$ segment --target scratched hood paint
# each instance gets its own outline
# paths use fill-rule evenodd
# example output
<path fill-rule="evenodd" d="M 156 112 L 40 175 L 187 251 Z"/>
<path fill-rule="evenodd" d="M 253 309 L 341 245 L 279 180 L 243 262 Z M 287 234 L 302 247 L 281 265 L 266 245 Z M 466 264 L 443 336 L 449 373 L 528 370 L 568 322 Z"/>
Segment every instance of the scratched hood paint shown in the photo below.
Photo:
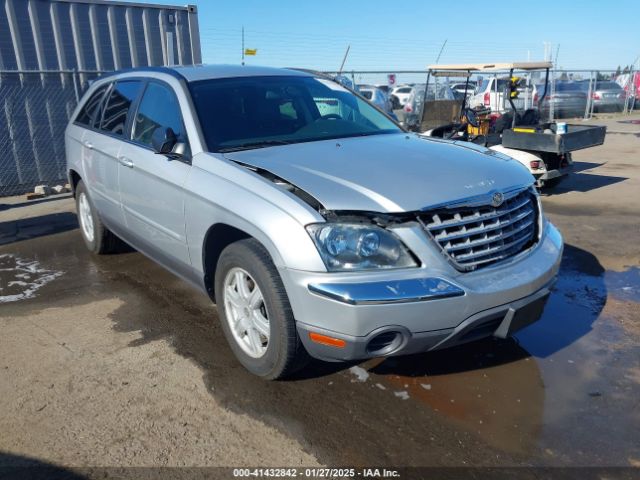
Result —
<path fill-rule="evenodd" d="M 534 178 L 520 163 L 501 154 L 466 142 L 455 142 L 426 138 L 411 134 L 384 134 L 372 136 L 321 141 L 255 149 L 224 154 L 228 159 L 268 171 L 284 179 L 313 196 L 329 210 L 347 210 L 385 212 L 412 211 L 489 192 L 532 183 Z"/>

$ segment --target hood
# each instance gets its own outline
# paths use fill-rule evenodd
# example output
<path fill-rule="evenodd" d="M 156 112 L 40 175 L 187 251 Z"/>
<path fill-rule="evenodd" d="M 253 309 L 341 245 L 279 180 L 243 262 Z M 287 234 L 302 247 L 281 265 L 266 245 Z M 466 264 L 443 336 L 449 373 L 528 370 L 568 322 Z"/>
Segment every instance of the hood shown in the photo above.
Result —
<path fill-rule="evenodd" d="M 412 134 L 383 134 L 371 136 L 319 141 L 225 153 L 227 159 L 269 171 L 310 194 L 329 210 L 345 210 L 393 213 L 419 210 L 431 206 L 487 193 L 493 190 L 502 190 L 533 183 L 533 177 L 520 163 L 504 155 L 467 142 L 456 142 L 422 137 Z"/>

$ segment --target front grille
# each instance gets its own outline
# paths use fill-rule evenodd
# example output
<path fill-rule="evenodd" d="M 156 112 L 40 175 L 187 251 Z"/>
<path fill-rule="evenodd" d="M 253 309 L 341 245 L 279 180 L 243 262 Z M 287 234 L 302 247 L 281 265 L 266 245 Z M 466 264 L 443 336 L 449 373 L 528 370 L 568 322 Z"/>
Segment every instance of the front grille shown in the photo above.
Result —
<path fill-rule="evenodd" d="M 537 202 L 530 190 L 526 189 L 518 192 L 506 194 L 504 202 L 498 207 L 490 206 L 490 198 L 485 205 L 444 208 L 420 214 L 419 218 L 424 227 L 446 255 L 458 269 L 465 271 L 477 269 L 508 259 L 527 249 L 536 242 L 538 214 Z"/>

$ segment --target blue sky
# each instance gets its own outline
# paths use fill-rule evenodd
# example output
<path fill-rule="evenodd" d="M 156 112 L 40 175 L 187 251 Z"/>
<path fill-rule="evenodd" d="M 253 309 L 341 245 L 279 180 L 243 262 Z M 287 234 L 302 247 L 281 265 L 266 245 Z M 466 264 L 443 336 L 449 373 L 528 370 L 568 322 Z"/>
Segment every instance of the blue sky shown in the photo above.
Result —
<path fill-rule="evenodd" d="M 204 63 L 239 63 L 241 55 L 241 27 L 245 26 L 245 47 L 258 49 L 258 56 L 247 58 L 247 63 L 276 66 L 293 66 L 329 70 L 338 69 L 347 46 L 351 46 L 345 70 L 388 70 L 423 69 L 427 64 L 434 63 L 441 46 L 447 40 L 440 62 L 452 63 L 467 62 L 540 60 L 544 57 L 544 42 L 551 42 L 554 58 L 559 44 L 558 65 L 565 68 L 585 68 L 614 69 L 619 65 L 631 64 L 640 54 L 640 0 L 589 0 L 585 1 L 539 0 L 532 2 L 478 2 L 422 1 L 384 2 L 352 0 L 293 1 L 217 0 L 197 0 L 189 2 L 198 6 Z M 156 0 L 145 3 L 184 3 Z"/>

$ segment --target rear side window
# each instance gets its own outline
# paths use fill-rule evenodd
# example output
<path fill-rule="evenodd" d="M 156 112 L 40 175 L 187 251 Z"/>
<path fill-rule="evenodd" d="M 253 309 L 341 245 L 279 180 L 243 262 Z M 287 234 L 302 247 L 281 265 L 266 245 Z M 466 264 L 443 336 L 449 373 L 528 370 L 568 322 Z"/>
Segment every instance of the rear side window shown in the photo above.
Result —
<path fill-rule="evenodd" d="M 79 124 L 91 127 L 94 125 L 94 121 L 104 95 L 109 85 L 109 83 L 97 89 L 84 104 L 76 118 L 75 122 Z"/>
<path fill-rule="evenodd" d="M 120 81 L 116 83 L 110 94 L 102 115 L 102 121 L 99 129 L 117 135 L 124 135 L 127 117 L 130 107 L 139 94 L 142 84 L 139 80 L 133 80 L 131 81 Z"/>
<path fill-rule="evenodd" d="M 555 87 L 556 91 L 564 92 L 571 91 L 581 91 L 582 89 L 580 84 L 579 83 L 557 82 Z"/>
<path fill-rule="evenodd" d="M 186 143 L 187 140 L 179 104 L 175 94 L 170 87 L 154 82 L 149 82 L 144 93 L 136 114 L 132 130 L 132 140 L 151 147 L 151 140 L 154 130 L 160 127 L 164 129 L 171 128 L 176 135 L 178 141 Z"/>
<path fill-rule="evenodd" d="M 495 83 L 493 85 L 493 91 L 502 93 L 508 86 L 509 84 L 509 80 L 505 79 L 497 79 Z"/>
<path fill-rule="evenodd" d="M 601 89 L 603 90 L 607 89 L 612 90 L 622 90 L 621 86 L 618 84 L 614 82 L 608 81 L 604 81 L 602 82 L 598 82 L 596 83 L 597 87 L 597 89 Z"/>

